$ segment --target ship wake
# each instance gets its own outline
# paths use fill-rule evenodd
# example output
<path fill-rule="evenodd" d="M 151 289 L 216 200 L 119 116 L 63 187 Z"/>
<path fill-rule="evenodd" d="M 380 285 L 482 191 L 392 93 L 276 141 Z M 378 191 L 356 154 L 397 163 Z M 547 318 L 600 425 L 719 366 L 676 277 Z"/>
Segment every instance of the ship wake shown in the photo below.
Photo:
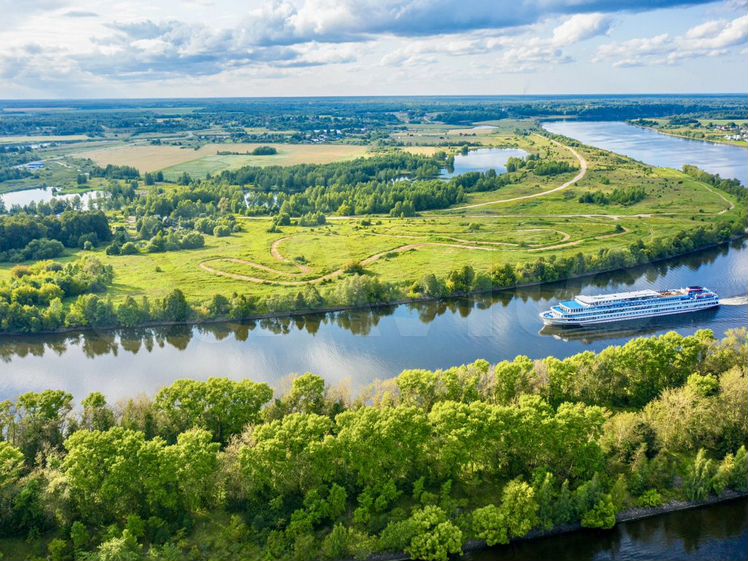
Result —
<path fill-rule="evenodd" d="M 744 296 L 739 296 L 727 298 L 720 298 L 720 305 L 733 306 L 739 306 L 748 305 L 748 295 L 742 295 Z"/>

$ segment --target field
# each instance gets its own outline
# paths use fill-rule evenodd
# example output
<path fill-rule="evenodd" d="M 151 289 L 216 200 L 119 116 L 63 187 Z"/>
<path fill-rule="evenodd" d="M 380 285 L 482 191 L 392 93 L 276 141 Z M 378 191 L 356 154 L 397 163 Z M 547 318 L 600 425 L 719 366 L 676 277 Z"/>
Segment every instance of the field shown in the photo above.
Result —
<path fill-rule="evenodd" d="M 542 256 L 550 258 L 627 246 L 638 239 L 650 241 L 717 220 L 735 207 L 731 197 L 713 189 L 678 171 L 652 168 L 591 147 L 566 147 L 537 134 L 514 140 L 527 150 L 578 163 L 580 171 L 549 177 L 527 179 L 495 191 L 469 195 L 467 202 L 449 209 L 421 213 L 419 217 L 403 219 L 384 217 L 328 217 L 327 225 L 311 228 L 288 226 L 270 234 L 270 219 L 239 218 L 243 231 L 221 238 L 206 235 L 206 245 L 203 249 L 130 256 L 108 256 L 96 249 L 96 256 L 115 267 L 116 277 L 111 293 L 117 300 L 127 295 L 161 297 L 178 285 L 192 302 L 203 302 L 215 294 L 248 293 L 259 295 L 293 292 L 307 284 L 322 286 L 333 285 L 345 276 L 344 266 L 353 260 L 362 264 L 367 273 L 405 287 L 429 271 L 440 275 L 467 263 L 479 271 L 488 271 L 497 264 L 534 261 Z M 578 196 L 587 191 L 604 192 L 627 186 L 644 187 L 647 198 L 629 206 L 580 203 Z M 8 277 L 12 264 L 0 268 L 0 280 Z M 321 146 L 304 146 L 307 154 Z M 80 251 L 62 259 L 73 260 Z M 286 158 L 301 157 L 300 151 Z"/>
<path fill-rule="evenodd" d="M 142 172 L 164 170 L 169 178 L 185 172 L 195 177 L 201 177 L 206 174 L 248 165 L 266 166 L 271 165 L 289 166 L 301 163 L 327 163 L 364 156 L 369 151 L 367 146 L 340 144 L 267 144 L 276 148 L 278 154 L 271 156 L 232 155 L 218 155 L 218 152 L 249 152 L 261 145 L 243 143 L 207 144 L 197 149 L 170 145 L 132 144 L 119 144 L 112 147 L 80 152 L 76 156 L 91 159 L 100 165 L 132 165 Z"/>

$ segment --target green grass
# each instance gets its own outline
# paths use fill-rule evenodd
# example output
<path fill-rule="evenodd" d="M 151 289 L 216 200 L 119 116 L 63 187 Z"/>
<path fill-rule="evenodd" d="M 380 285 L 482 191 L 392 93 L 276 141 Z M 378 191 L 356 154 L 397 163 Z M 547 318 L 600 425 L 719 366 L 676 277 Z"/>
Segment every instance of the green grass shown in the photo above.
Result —
<path fill-rule="evenodd" d="M 110 292 L 117 301 L 128 295 L 162 297 L 175 287 L 181 288 L 192 302 L 203 302 L 215 294 L 249 293 L 261 296 L 297 291 L 298 287 L 281 286 L 273 282 L 315 281 L 342 268 L 348 261 L 367 261 L 365 270 L 385 281 L 407 285 L 429 271 L 443 277 L 450 270 L 469 263 L 478 271 L 488 271 L 497 264 L 531 262 L 542 256 L 548 258 L 595 252 L 606 248 L 625 247 L 638 239 L 652 240 L 732 217 L 730 196 L 713 190 L 676 170 L 650 168 L 628 159 L 588 147 L 576 147 L 589 164 L 588 175 L 574 186 L 547 196 L 468 209 L 449 209 L 424 213 L 419 217 L 404 219 L 374 216 L 369 227 L 362 226 L 361 218 L 329 218 L 327 225 L 315 228 L 288 226 L 276 233 L 268 233 L 269 219 L 239 218 L 243 231 L 222 239 L 206 235 L 206 245 L 203 249 L 132 256 L 107 256 L 101 248 L 94 252 L 101 260 L 114 266 L 116 277 Z M 493 192 L 468 195 L 466 203 L 480 203 L 547 191 L 575 176 L 576 172 L 552 177 L 527 177 L 522 181 Z M 647 198 L 631 206 L 584 204 L 577 200 L 586 191 L 605 191 L 636 186 L 645 188 Z M 567 149 L 550 144 L 544 137 L 514 138 L 521 147 L 557 159 L 576 160 Z M 254 277 L 271 284 L 261 284 L 238 278 L 227 278 L 200 268 L 207 261 L 214 270 L 229 274 Z M 13 264 L 0 265 L 0 280 L 7 279 Z M 272 243 L 282 240 L 277 248 L 284 261 L 271 254 Z M 59 260 L 67 262 L 84 252 L 74 251 Z M 252 267 L 240 261 L 248 261 L 262 268 Z"/>

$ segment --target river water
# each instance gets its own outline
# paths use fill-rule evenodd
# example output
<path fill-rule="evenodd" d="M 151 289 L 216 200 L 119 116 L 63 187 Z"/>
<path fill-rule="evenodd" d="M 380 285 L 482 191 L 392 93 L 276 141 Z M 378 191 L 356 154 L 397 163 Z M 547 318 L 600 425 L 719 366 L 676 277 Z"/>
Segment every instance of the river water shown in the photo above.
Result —
<path fill-rule="evenodd" d="M 554 330 L 542 326 L 537 314 L 559 301 L 579 295 L 648 288 L 661 289 L 704 283 L 725 298 L 745 295 L 748 276 L 748 241 L 645 267 L 549 285 L 513 290 L 478 298 L 252 322 L 244 325 L 228 324 L 50 336 L 0 337 L 0 401 L 26 391 L 53 388 L 69 390 L 80 399 L 92 391 L 101 391 L 114 400 L 140 392 L 151 394 L 180 377 L 203 379 L 212 376 L 246 377 L 280 386 L 289 373 L 316 372 L 333 384 L 343 383 L 356 390 L 379 378 L 389 378 L 408 368 L 443 368 L 485 358 L 493 363 L 522 353 L 536 359 L 551 355 L 563 357 L 587 350 L 600 350 L 611 344 L 621 344 L 633 336 L 661 334 L 673 329 L 687 335 L 701 328 L 712 328 L 717 335 L 746 324 L 746 305 L 727 305 L 714 310 L 620 325 L 610 329 Z"/>
<path fill-rule="evenodd" d="M 630 125 L 623 122 L 589 122 L 568 120 L 544 122 L 542 126 L 550 132 L 576 139 L 586 144 L 621 154 L 654 166 L 681 169 L 685 164 L 695 165 L 711 173 L 718 173 L 722 178 L 738 178 L 744 186 L 748 184 L 748 150 L 737 146 L 704 142 L 668 136 L 654 131 Z"/>
<path fill-rule="evenodd" d="M 607 531 L 586 531 L 507 545 L 464 556 L 465 561 L 650 561 L 739 561 L 748 559 L 748 498 L 697 509 L 677 512 L 641 520 L 623 523 Z"/>

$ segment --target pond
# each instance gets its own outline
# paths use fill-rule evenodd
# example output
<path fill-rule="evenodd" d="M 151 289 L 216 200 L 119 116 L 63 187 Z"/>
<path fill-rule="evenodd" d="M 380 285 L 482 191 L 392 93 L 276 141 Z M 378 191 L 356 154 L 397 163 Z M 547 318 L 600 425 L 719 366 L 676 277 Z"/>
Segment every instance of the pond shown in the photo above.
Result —
<path fill-rule="evenodd" d="M 440 176 L 443 178 L 449 178 L 454 177 L 471 172 L 483 172 L 493 169 L 498 173 L 506 173 L 506 164 L 510 157 L 524 158 L 528 153 L 519 149 L 495 148 L 481 148 L 479 149 L 471 150 L 464 154 L 459 154 L 455 155 L 453 168 L 450 170 L 443 170 Z"/>
<path fill-rule="evenodd" d="M 90 202 L 102 194 L 100 191 L 91 191 L 79 194 L 65 194 L 55 193 L 52 188 L 44 187 L 16 191 L 0 194 L 0 200 L 2 200 L 6 209 L 10 209 L 13 205 L 25 206 L 31 203 L 48 202 L 54 199 L 67 200 L 71 200 L 76 197 L 80 197 L 83 208 L 88 208 Z"/>
<path fill-rule="evenodd" d="M 0 337 L 0 400 L 12 398 L 24 392 L 51 388 L 65 389 L 81 399 L 92 391 L 101 391 L 114 400 L 142 392 L 150 394 L 180 378 L 204 379 L 213 376 L 249 378 L 280 387 L 289 374 L 310 371 L 323 376 L 331 384 L 347 384 L 354 392 L 377 379 L 387 379 L 408 368 L 438 369 L 484 359 L 495 362 L 524 354 L 536 359 L 551 355 L 565 357 L 586 350 L 600 350 L 611 344 L 622 344 L 633 336 L 661 334 L 671 330 L 690 335 L 700 328 L 711 328 L 720 337 L 726 330 L 747 325 L 745 303 L 739 299 L 719 309 L 617 325 L 613 329 L 555 330 L 543 328 L 537 314 L 555 303 L 577 295 L 649 288 L 663 289 L 701 283 L 717 291 L 722 298 L 745 296 L 748 273 L 748 243 L 744 242 L 632 270 L 605 274 L 549 285 L 512 290 L 478 298 L 408 305 L 235 324 L 220 324 L 126 331 L 115 333 L 108 331 L 57 335 Z"/>
<path fill-rule="evenodd" d="M 711 143 L 674 137 L 618 121 L 604 122 L 567 121 L 544 122 L 542 126 L 550 132 L 576 139 L 583 143 L 630 157 L 653 166 L 680 169 L 686 164 L 695 165 L 708 172 L 719 174 L 722 178 L 738 178 L 744 186 L 748 184 L 748 150 L 737 146 Z"/>

